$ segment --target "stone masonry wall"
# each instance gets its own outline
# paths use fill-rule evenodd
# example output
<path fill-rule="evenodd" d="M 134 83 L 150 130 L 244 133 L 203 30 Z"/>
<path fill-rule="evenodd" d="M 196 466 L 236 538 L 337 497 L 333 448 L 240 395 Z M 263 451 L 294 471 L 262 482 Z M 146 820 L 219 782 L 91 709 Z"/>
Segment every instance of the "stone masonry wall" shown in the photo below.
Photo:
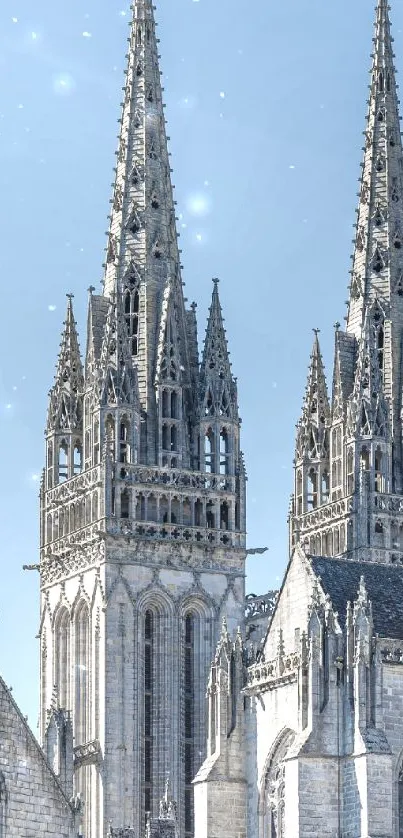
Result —
<path fill-rule="evenodd" d="M 75 833 L 73 812 L 58 782 L 47 764 L 43 753 L 13 699 L 4 682 L 0 678 L 0 771 L 4 778 L 6 793 L 6 838 L 35 838 L 42 835 L 48 838 L 73 838 Z"/>

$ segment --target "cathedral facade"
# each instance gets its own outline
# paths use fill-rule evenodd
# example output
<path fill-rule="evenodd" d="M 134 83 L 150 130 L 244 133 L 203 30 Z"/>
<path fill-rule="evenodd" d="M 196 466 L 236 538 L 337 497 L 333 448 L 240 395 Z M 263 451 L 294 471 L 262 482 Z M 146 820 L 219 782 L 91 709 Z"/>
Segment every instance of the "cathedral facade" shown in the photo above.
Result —
<path fill-rule="evenodd" d="M 403 222 L 403 157 L 388 0 L 377 0 L 372 72 L 346 330 L 336 324 L 332 393 L 328 394 L 318 336 L 315 332 L 303 410 L 297 430 L 294 492 L 289 515 L 290 561 L 262 643 L 257 649 L 245 647 L 240 637 L 232 638 L 224 625 L 208 684 L 209 720 L 208 756 L 195 779 L 196 838 L 229 838 L 233 835 L 265 838 L 403 838 L 403 519 L 402 472 Z"/>
<path fill-rule="evenodd" d="M 46 433 L 46 464 L 41 491 L 41 685 L 41 740 L 45 742 L 52 707 L 71 715 L 74 743 L 74 790 L 85 803 L 81 825 L 84 838 L 101 838 L 109 830 L 133 829 L 132 835 L 143 836 L 147 817 L 157 818 L 168 775 L 176 803 L 179 838 L 194 836 L 193 779 L 206 752 L 205 693 L 209 670 L 223 615 L 233 629 L 243 624 L 245 559 L 245 474 L 240 445 L 240 426 L 236 383 L 231 370 L 216 279 L 200 365 L 197 341 L 196 304 L 185 306 L 162 96 L 153 6 L 150 0 L 134 0 L 102 290 L 89 289 L 86 351 L 81 357 L 71 295 L 68 300 L 55 381 L 50 394 Z"/>
<path fill-rule="evenodd" d="M 195 303 L 187 307 L 182 281 L 152 0 L 134 0 L 102 290 L 89 289 L 86 349 L 82 358 L 70 294 L 46 425 L 46 459 L 41 488 L 40 747 L 0 678 L 0 838 L 25 838 L 45 834 L 59 838 L 267 838 L 403 838 L 403 156 L 388 0 L 377 0 L 370 94 L 346 329 L 336 324 L 332 393 L 328 392 L 317 331 L 314 338 L 306 392 L 296 440 L 294 489 L 289 518 L 289 561 L 280 592 L 245 599 L 246 522 L 245 471 L 241 449 L 237 389 L 230 365 L 217 281 L 214 285 L 202 357 L 199 364 Z"/>

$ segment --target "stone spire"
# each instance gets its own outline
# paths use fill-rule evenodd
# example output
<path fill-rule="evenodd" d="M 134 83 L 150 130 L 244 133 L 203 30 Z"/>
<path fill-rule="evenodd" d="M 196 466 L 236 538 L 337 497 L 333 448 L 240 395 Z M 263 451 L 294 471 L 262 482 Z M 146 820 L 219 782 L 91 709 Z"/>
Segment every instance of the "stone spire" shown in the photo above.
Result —
<path fill-rule="evenodd" d="M 376 15 L 373 62 L 362 171 L 350 299 L 347 329 L 359 338 L 363 325 L 365 307 L 378 296 L 395 306 L 398 302 L 399 310 L 403 307 L 403 298 L 401 254 L 403 227 L 403 193 L 402 150 L 397 91 L 388 6 L 386 0 L 379 0 Z"/>
<path fill-rule="evenodd" d="M 50 398 L 47 425 L 47 431 L 73 431 L 80 425 L 82 418 L 83 371 L 75 319 L 74 319 L 72 299 L 73 294 L 68 295 L 67 313 L 63 331 L 54 385 L 50 392 Z"/>
<path fill-rule="evenodd" d="M 150 415 L 151 426 L 155 424 L 155 396 L 154 387 L 157 370 L 157 354 L 162 355 L 168 309 L 174 309 L 181 354 L 180 366 L 188 371 L 186 319 L 180 274 L 180 262 L 175 223 L 175 213 L 163 105 L 153 7 L 151 0 L 134 0 L 122 113 L 115 181 L 111 212 L 104 282 L 104 296 L 122 295 L 124 311 L 128 327 L 128 345 L 138 370 L 139 391 L 142 408 Z"/>
<path fill-rule="evenodd" d="M 323 362 L 319 341 L 318 330 L 315 330 L 315 334 L 302 415 L 297 428 L 297 459 L 308 457 L 311 460 L 318 460 L 328 457 L 329 449 L 328 439 L 330 415 L 330 408 Z"/>
<path fill-rule="evenodd" d="M 232 375 L 227 341 L 218 289 L 218 279 L 213 279 L 214 285 L 207 327 L 200 373 L 202 410 L 205 415 L 221 415 L 236 418 L 238 409 L 236 383 Z"/>

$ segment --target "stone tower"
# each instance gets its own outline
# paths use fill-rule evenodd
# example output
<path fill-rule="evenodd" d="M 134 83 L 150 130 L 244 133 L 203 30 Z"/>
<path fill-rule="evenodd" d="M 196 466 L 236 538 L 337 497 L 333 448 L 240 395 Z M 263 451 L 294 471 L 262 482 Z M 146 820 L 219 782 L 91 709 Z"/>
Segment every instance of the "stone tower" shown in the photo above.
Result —
<path fill-rule="evenodd" d="M 245 474 L 240 448 L 237 388 L 231 370 L 216 279 L 201 366 L 198 357 L 195 304 L 186 309 L 181 273 L 152 1 L 134 0 L 102 294 L 90 288 L 85 363 L 81 360 L 71 295 L 68 304 L 55 381 L 51 391 L 46 431 L 46 461 L 41 492 L 41 735 L 44 742 L 54 707 L 71 714 L 74 737 L 75 792 L 84 800 L 82 832 L 85 838 L 99 838 L 126 830 L 142 836 L 147 817 L 157 818 L 168 774 L 177 806 L 179 838 L 193 838 L 194 826 L 192 780 L 204 758 L 206 737 L 205 698 L 209 668 L 224 614 L 231 630 L 244 622 Z"/>
<path fill-rule="evenodd" d="M 333 390 L 329 400 L 317 333 L 315 337 L 302 416 L 298 426 L 295 460 L 295 488 L 290 518 L 290 550 L 298 543 L 311 555 L 338 556 L 356 560 L 403 563 L 402 432 L 403 298 L 403 158 L 393 51 L 387 0 L 379 0 L 376 19 L 372 73 L 357 217 L 346 331 L 336 324 Z"/>

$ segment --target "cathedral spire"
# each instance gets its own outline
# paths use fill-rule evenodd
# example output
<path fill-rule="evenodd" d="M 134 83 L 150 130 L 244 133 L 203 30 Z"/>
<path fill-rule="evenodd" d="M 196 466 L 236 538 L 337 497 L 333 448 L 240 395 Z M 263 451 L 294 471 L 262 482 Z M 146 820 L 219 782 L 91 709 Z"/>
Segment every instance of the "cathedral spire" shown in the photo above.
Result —
<path fill-rule="evenodd" d="M 185 320 L 172 184 L 164 114 L 153 6 L 151 0 L 134 0 L 128 59 L 122 107 L 121 125 L 105 267 L 104 296 L 123 295 L 128 329 L 128 345 L 138 370 L 140 398 L 144 410 L 152 412 L 158 346 L 160 339 L 164 300 L 174 297 L 179 321 Z M 186 354 L 186 334 L 182 335 L 183 353 Z M 181 322 L 178 330 L 186 333 L 185 323 Z M 186 367 L 186 358 L 182 358 L 181 364 Z"/>
<path fill-rule="evenodd" d="M 204 413 L 216 412 L 217 414 L 230 415 L 235 418 L 237 414 L 237 392 L 236 383 L 232 375 L 225 329 L 218 289 L 219 279 L 213 279 L 214 285 L 207 327 L 200 373 L 202 406 Z"/>
<path fill-rule="evenodd" d="M 330 408 L 323 361 L 319 341 L 319 331 L 315 329 L 315 334 L 302 415 L 297 428 L 297 448 L 296 459 L 302 459 L 319 460 L 328 457 L 328 433 L 330 417 Z"/>
<path fill-rule="evenodd" d="M 73 430 L 82 418 L 83 370 L 77 332 L 73 311 L 72 294 L 68 294 L 67 312 L 62 337 L 54 384 L 51 390 L 47 426 L 48 430 Z"/>
<path fill-rule="evenodd" d="M 403 293 L 401 256 L 401 249 L 403 245 L 403 192 L 402 151 L 397 90 L 388 3 L 384 0 L 379 0 L 376 13 L 373 62 L 363 161 L 350 298 L 347 330 L 359 338 L 363 326 L 366 306 L 378 296 L 393 304 L 397 294 L 400 309 Z"/>

